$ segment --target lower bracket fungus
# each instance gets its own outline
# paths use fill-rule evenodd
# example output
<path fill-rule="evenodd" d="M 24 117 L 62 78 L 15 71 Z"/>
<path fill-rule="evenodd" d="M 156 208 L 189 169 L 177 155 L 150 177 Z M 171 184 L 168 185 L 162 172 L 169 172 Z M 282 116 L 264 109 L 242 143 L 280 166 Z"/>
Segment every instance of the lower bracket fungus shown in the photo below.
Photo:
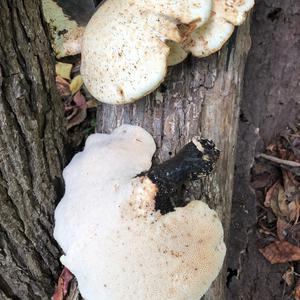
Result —
<path fill-rule="evenodd" d="M 63 172 L 66 185 L 65 194 L 55 212 L 55 228 L 54 235 L 64 252 L 61 261 L 77 278 L 80 291 L 85 300 L 108 300 L 131 299 L 158 300 L 198 300 L 207 290 L 221 269 L 226 250 L 223 240 L 223 229 L 216 212 L 209 208 L 204 202 L 195 200 L 188 203 L 182 200 L 179 207 L 173 207 L 170 200 L 174 195 L 178 186 L 187 180 L 192 180 L 210 173 L 220 154 L 211 141 L 195 138 L 188 144 L 173 158 L 159 165 L 151 167 L 151 161 L 156 148 L 153 138 L 143 129 L 137 126 L 123 125 L 110 134 L 94 134 L 87 139 L 84 151 L 77 154 Z"/>

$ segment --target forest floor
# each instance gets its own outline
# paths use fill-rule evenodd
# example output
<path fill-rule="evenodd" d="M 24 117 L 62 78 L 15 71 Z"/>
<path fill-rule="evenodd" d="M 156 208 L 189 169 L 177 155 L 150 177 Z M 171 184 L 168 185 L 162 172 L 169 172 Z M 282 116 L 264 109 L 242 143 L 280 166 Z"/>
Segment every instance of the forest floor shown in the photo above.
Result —
<path fill-rule="evenodd" d="M 298 70 L 300 65 L 299 54 L 300 47 L 299 40 L 299 17 L 300 3 L 296 1 L 275 1 L 261 0 L 256 2 L 252 18 L 251 29 L 252 46 L 249 53 L 245 73 L 245 79 L 241 108 L 236 154 L 236 159 L 232 214 L 228 254 L 228 265 L 227 300 L 241 300 L 262 299 L 266 300 L 299 299 L 299 264 L 290 261 L 299 260 L 299 247 L 299 231 L 298 214 L 299 206 L 299 173 L 293 173 L 283 165 L 261 158 L 256 158 L 263 153 L 290 161 L 299 162 L 299 113 L 300 74 Z M 295 212 L 295 216 L 290 215 L 290 208 Z M 300 170 L 296 168 L 294 172 Z"/>
<path fill-rule="evenodd" d="M 300 299 L 300 267 L 299 263 L 300 257 L 300 144 L 300 123 L 281 132 L 265 149 L 264 153 L 256 153 L 255 157 L 250 158 L 253 163 L 250 173 L 247 189 L 254 191 L 251 198 L 252 204 L 251 210 L 247 210 L 242 201 L 234 202 L 233 210 L 235 213 L 232 225 L 232 237 L 239 225 L 247 223 L 248 233 L 246 247 L 241 250 L 237 250 L 234 240 L 231 244 L 230 253 L 231 261 L 238 257 L 242 261 L 246 255 L 255 262 L 252 266 L 252 270 L 243 268 L 243 263 L 239 264 L 239 269 L 229 269 L 228 278 L 228 286 L 235 299 L 250 299 L 246 298 L 239 298 L 235 291 L 234 283 L 239 280 L 239 276 L 251 278 L 252 275 L 258 282 L 249 281 L 249 285 L 253 284 L 253 288 L 264 290 L 266 295 L 265 299 Z M 235 185 L 243 188 L 245 181 L 236 176 Z M 243 214 L 238 214 L 238 210 L 250 215 L 246 220 Z M 251 273 L 255 267 L 255 273 Z"/>

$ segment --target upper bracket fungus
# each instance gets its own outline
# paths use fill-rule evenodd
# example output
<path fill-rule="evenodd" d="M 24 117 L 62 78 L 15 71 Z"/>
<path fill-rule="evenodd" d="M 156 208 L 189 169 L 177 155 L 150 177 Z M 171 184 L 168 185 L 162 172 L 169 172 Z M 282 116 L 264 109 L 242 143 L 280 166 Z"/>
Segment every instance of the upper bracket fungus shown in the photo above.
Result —
<path fill-rule="evenodd" d="M 156 89 L 166 77 L 168 57 L 170 49 L 166 43 L 170 41 L 181 43 L 189 36 L 190 32 L 203 25 L 209 19 L 211 11 L 211 0 L 197 0 L 179 1 L 167 0 L 163 1 L 151 0 L 146 1 L 122 0 L 107 0 L 101 5 L 88 24 L 85 31 L 82 44 L 82 59 L 81 72 L 86 86 L 93 96 L 102 102 L 113 104 L 123 104 L 133 102 Z"/>
<path fill-rule="evenodd" d="M 182 0 L 178 1 L 166 0 L 162 1 L 154 0 L 105 0 L 97 9 L 91 4 L 93 0 L 61 0 L 57 2 L 53 0 L 43 0 L 43 11 L 52 31 L 54 49 L 58 58 L 82 52 L 82 62 L 81 71 L 83 79 L 90 93 L 99 101 L 111 104 L 122 104 L 131 103 L 141 98 L 156 89 L 165 78 L 168 66 L 176 65 L 184 60 L 190 53 L 198 57 L 205 57 L 219 50 L 232 34 L 235 26 L 240 25 L 245 21 L 248 11 L 254 6 L 254 0 Z M 87 18 L 95 12 L 86 26 Z"/>
<path fill-rule="evenodd" d="M 225 44 L 232 34 L 235 26 L 241 25 L 245 21 L 248 11 L 254 6 L 254 0 L 213 0 L 213 6 L 211 16 L 206 24 L 193 32 L 190 36 L 189 40 L 184 43 L 183 47 L 187 52 L 191 52 L 195 57 L 204 57 L 218 51 Z"/>
<path fill-rule="evenodd" d="M 66 187 L 65 194 L 55 212 L 55 228 L 54 235 L 64 252 L 61 261 L 77 278 L 82 296 L 87 300 L 116 300 L 123 299 L 166 300 L 198 300 L 207 290 L 221 269 L 225 253 L 222 225 L 216 213 L 201 201 L 182 202 L 179 207 L 173 208 L 168 200 L 176 190 L 176 186 L 188 179 L 192 180 L 210 173 L 220 154 L 211 141 L 195 138 L 188 144 L 172 159 L 159 165 L 151 167 L 151 160 L 156 148 L 153 138 L 144 130 L 138 126 L 123 125 L 109 134 L 94 134 L 88 138 L 84 151 L 76 155 L 64 171 Z"/>
<path fill-rule="evenodd" d="M 82 63 L 81 70 L 84 81 L 88 89 L 95 98 L 102 102 L 113 104 L 124 104 L 133 102 L 155 90 L 165 78 L 167 66 L 178 64 L 186 58 L 189 52 L 198 57 L 207 56 L 219 50 L 232 34 L 235 25 L 240 25 L 245 20 L 247 13 L 254 4 L 254 0 L 215 0 L 159 1 L 107 0 L 101 5 L 88 24 L 83 38 L 82 49 Z"/>

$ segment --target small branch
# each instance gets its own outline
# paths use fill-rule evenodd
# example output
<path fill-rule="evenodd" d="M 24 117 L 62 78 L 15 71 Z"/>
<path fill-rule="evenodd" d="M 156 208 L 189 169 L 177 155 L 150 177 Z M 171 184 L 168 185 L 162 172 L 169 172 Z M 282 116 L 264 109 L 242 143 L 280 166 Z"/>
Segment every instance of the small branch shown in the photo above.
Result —
<path fill-rule="evenodd" d="M 300 168 L 300 163 L 288 160 L 284 160 L 277 157 L 276 157 L 269 155 L 264 154 L 260 154 L 255 157 L 257 158 L 262 158 L 268 160 L 277 164 L 278 164 L 290 167 L 296 168 Z"/>

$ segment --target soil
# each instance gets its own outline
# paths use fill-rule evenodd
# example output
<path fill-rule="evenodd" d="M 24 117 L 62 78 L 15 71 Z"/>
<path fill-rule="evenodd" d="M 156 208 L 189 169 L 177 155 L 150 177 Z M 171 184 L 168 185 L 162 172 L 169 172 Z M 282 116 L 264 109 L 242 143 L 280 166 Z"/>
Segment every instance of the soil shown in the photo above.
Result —
<path fill-rule="evenodd" d="M 272 142 L 278 134 L 290 124 L 294 123 L 300 114 L 299 101 L 300 88 L 299 84 L 300 78 L 300 62 L 299 58 L 300 48 L 300 3 L 296 0 L 290 0 L 272 1 L 263 0 L 257 1 L 252 20 L 251 34 L 252 38 L 252 47 L 250 51 L 246 68 L 244 92 L 241 108 L 235 170 L 235 183 L 233 200 L 232 215 L 228 254 L 228 262 L 227 299 L 234 300 L 262 299 L 266 300 L 287 299 L 293 299 L 292 295 L 287 295 L 284 290 L 284 282 L 282 277 L 288 266 L 287 264 L 279 264 L 271 265 L 261 254 L 258 250 L 257 217 L 256 197 L 250 183 L 251 179 L 251 170 L 257 153 L 264 152 L 266 146 Z"/>

